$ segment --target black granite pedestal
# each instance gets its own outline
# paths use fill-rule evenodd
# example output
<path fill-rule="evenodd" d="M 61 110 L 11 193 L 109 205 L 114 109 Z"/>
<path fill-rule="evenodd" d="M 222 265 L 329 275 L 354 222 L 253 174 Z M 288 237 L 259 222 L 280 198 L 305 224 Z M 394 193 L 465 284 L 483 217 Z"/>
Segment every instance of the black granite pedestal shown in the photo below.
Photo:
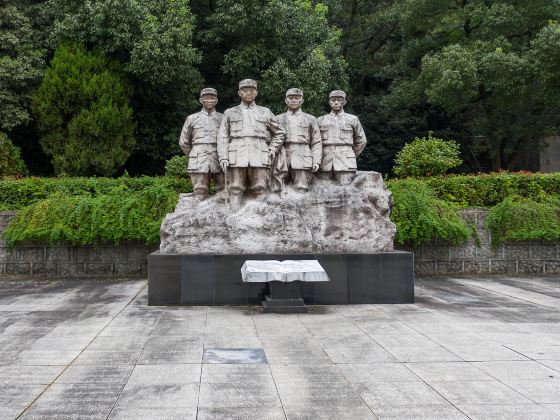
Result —
<path fill-rule="evenodd" d="M 305 304 L 304 300 L 301 296 L 300 281 L 288 282 L 273 281 L 269 283 L 269 290 L 270 294 L 266 295 L 262 303 L 263 311 L 265 313 L 309 313 L 309 306 Z"/>
<path fill-rule="evenodd" d="M 412 253 L 399 251 L 372 254 L 308 254 L 286 255 L 265 254 L 213 255 L 161 254 L 157 252 L 150 254 L 148 270 L 149 286 L 149 305 L 259 305 L 270 292 L 268 283 L 243 283 L 240 268 L 246 260 L 292 260 L 317 259 L 330 278 L 328 282 L 305 282 L 300 285 L 301 296 L 308 305 L 336 304 L 355 304 L 414 303 L 414 262 Z"/>

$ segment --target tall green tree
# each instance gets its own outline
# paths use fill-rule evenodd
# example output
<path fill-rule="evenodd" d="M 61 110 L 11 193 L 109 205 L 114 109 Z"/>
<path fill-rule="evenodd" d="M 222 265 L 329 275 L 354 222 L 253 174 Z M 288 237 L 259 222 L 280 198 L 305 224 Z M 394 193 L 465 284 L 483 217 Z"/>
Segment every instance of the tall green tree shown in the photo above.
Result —
<path fill-rule="evenodd" d="M 534 150 L 543 136 L 558 130 L 560 119 L 554 98 L 559 98 L 558 77 L 549 72 L 549 79 L 542 78 L 541 73 L 551 66 L 560 52 L 560 45 L 557 41 L 558 25 L 551 22 L 560 18 L 560 3 L 554 0 L 535 0 L 530 2 L 518 0 L 465 0 L 454 2 L 439 0 L 402 0 L 394 3 L 387 11 L 399 25 L 398 35 L 402 44 L 396 61 L 384 69 L 392 75 L 391 92 L 385 102 L 393 109 L 426 106 L 441 110 L 450 125 L 453 121 L 460 127 L 464 145 L 488 151 L 492 158 L 493 169 L 510 168 L 516 156 L 530 144 Z"/>
<path fill-rule="evenodd" d="M 185 116 L 197 106 L 196 94 L 202 85 L 202 78 L 196 66 L 201 60 L 200 52 L 192 46 L 195 23 L 195 18 L 189 9 L 189 0 L 93 0 L 85 2 L 77 2 L 73 0 L 48 0 L 55 15 L 54 31 L 51 35 L 51 44 L 55 46 L 69 40 L 79 40 L 90 48 L 97 48 L 111 58 L 120 62 L 134 87 L 132 102 L 138 126 L 136 134 L 136 147 L 128 166 L 133 172 L 152 173 L 162 169 L 164 161 L 170 156 L 178 152 L 177 141 Z"/>
<path fill-rule="evenodd" d="M 43 58 L 45 51 L 36 47 L 33 35 L 33 28 L 29 18 L 24 13 L 21 7 L 16 7 L 19 2 L 0 0 L 0 130 L 10 132 L 19 127 L 27 125 L 31 122 L 30 108 L 31 94 L 38 84 L 43 74 L 44 62 Z"/>
<path fill-rule="evenodd" d="M 109 61 L 102 52 L 89 52 L 82 44 L 66 44 L 57 49 L 43 80 L 33 97 L 32 107 L 40 130 L 40 142 L 46 154 L 52 157 L 52 164 L 58 174 L 65 172 L 72 175 L 98 175 L 109 176 L 115 174 L 127 160 L 134 145 L 134 131 L 133 112 L 129 105 L 130 88 L 126 84 L 119 62 Z"/>
<path fill-rule="evenodd" d="M 214 70 L 213 77 L 208 79 L 209 83 L 223 86 L 223 95 L 228 104 L 236 102 L 237 82 L 245 78 L 252 78 L 259 81 L 260 102 L 280 113 L 284 108 L 283 97 L 289 87 L 301 87 L 305 93 L 305 107 L 308 112 L 321 114 L 326 105 L 329 91 L 335 89 L 348 89 L 347 67 L 340 48 L 341 31 L 328 23 L 327 17 L 328 9 L 324 4 L 307 0 L 217 0 L 212 11 L 202 25 L 202 38 L 204 51 L 218 48 L 220 55 L 212 54 L 207 57 L 213 61 L 212 66 Z"/>

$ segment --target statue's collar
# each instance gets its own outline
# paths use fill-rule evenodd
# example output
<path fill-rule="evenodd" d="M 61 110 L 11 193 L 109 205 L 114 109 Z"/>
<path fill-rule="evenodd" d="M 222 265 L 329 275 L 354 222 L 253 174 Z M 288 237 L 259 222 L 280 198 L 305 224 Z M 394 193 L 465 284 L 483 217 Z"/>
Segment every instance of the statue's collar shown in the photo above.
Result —
<path fill-rule="evenodd" d="M 342 109 L 340 112 L 336 113 L 333 111 L 330 112 L 330 115 L 336 117 L 341 116 L 345 113 Z"/>
<path fill-rule="evenodd" d="M 302 109 L 301 108 L 297 109 L 298 110 L 291 112 L 293 111 L 289 110 L 287 111 L 288 115 L 298 115 L 302 113 Z"/>
<path fill-rule="evenodd" d="M 247 105 L 243 102 L 239 105 L 243 108 L 248 109 L 252 109 L 256 108 L 256 106 L 255 102 L 251 103 L 253 104 Z"/>
<path fill-rule="evenodd" d="M 206 111 L 206 109 L 202 109 L 201 112 L 203 115 L 210 116 L 214 115 L 216 111 L 215 110 L 211 112 Z"/>

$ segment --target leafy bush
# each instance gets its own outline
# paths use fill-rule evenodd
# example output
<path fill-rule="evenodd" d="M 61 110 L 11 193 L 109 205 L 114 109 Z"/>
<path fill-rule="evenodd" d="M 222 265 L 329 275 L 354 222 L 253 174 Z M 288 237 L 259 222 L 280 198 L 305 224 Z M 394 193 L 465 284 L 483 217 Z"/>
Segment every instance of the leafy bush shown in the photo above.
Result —
<path fill-rule="evenodd" d="M 560 196 L 560 173 L 543 174 L 539 173 L 510 173 L 504 172 L 500 173 L 469 175 L 452 175 L 425 179 L 426 184 L 432 189 L 437 197 L 445 201 L 457 204 L 462 207 L 486 207 L 493 206 L 512 196 L 519 196 L 541 201 L 549 197 Z M 390 182 L 399 182 L 397 179 Z"/>
<path fill-rule="evenodd" d="M 473 229 L 466 224 L 457 214 L 456 207 L 435 197 L 433 193 L 424 183 L 413 180 L 405 180 L 398 183 L 391 183 L 390 188 L 394 198 L 394 205 L 391 215 L 392 221 L 397 225 L 396 242 L 400 244 L 408 243 L 416 246 L 436 240 L 443 240 L 453 244 L 459 244 L 468 240 L 473 234 Z"/>
<path fill-rule="evenodd" d="M 455 142 L 451 140 L 447 141 L 432 137 L 431 131 L 427 138 L 416 138 L 413 142 L 406 144 L 403 148 L 397 155 L 395 161 L 394 173 L 400 177 L 418 177 L 435 176 L 444 174 L 450 169 L 461 165 L 462 161 L 459 157 L 459 145 Z"/>
<path fill-rule="evenodd" d="M 133 134 L 135 127 L 132 110 L 128 103 L 132 91 L 125 82 L 122 70 L 116 62 L 110 62 L 101 52 L 89 52 L 82 44 L 66 44 L 57 49 L 41 84 L 33 97 L 32 106 L 40 133 L 40 143 L 46 155 L 51 156 L 56 173 L 65 172 L 74 175 L 113 175 L 126 161 L 135 143 Z"/>
<path fill-rule="evenodd" d="M 166 213 L 173 211 L 178 199 L 178 193 L 161 185 L 153 185 L 142 190 L 131 193 L 123 186 L 114 190 L 111 194 L 95 196 L 88 195 L 74 196 L 55 195 L 47 199 L 38 202 L 18 212 L 5 231 L 5 237 L 10 247 L 21 241 L 32 240 L 48 244 L 66 241 L 76 244 L 89 244 L 107 241 L 118 243 L 123 240 L 136 240 L 148 243 L 158 243 L 160 224 Z"/>
<path fill-rule="evenodd" d="M 23 161 L 21 158 L 19 148 L 12 144 L 12 143 L 5 134 L 0 132 L 0 177 L 5 176 L 19 176 L 27 174 L 27 170 Z"/>
<path fill-rule="evenodd" d="M 556 198 L 549 198 L 541 202 L 522 197 L 509 197 L 490 210 L 486 220 L 486 224 L 492 235 L 492 243 L 496 246 L 506 241 L 531 241 L 540 240 L 551 241 L 560 239 L 560 199 Z"/>
<path fill-rule="evenodd" d="M 188 157 L 184 155 L 177 155 L 168 160 L 165 165 L 165 172 L 166 176 L 171 176 L 181 178 L 188 178 L 187 168 L 188 162 Z"/>
<path fill-rule="evenodd" d="M 192 187 L 189 179 L 179 179 L 172 177 L 135 177 L 123 176 L 119 178 L 38 178 L 33 177 L 16 180 L 0 180 L 0 210 L 19 210 L 37 202 L 54 196 L 61 197 L 86 196 L 95 197 L 100 195 L 111 194 L 116 190 L 125 195 L 141 191 L 158 186 L 179 193 L 192 191 Z"/>

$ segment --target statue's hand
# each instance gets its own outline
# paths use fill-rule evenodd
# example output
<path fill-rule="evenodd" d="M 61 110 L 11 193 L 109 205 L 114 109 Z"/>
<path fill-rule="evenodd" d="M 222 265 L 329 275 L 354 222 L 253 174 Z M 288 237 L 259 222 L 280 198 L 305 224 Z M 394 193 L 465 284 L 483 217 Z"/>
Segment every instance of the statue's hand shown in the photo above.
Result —
<path fill-rule="evenodd" d="M 229 162 L 228 160 L 224 160 L 220 162 L 220 165 L 224 173 L 227 173 L 227 170 L 229 166 Z"/>
<path fill-rule="evenodd" d="M 275 158 L 276 154 L 275 150 L 271 149 L 270 149 L 268 153 L 269 158 L 272 160 Z"/>
<path fill-rule="evenodd" d="M 313 171 L 313 173 L 318 171 L 320 166 L 318 163 L 314 163 L 316 164 L 313 164 L 311 171 L 312 173 Z"/>

